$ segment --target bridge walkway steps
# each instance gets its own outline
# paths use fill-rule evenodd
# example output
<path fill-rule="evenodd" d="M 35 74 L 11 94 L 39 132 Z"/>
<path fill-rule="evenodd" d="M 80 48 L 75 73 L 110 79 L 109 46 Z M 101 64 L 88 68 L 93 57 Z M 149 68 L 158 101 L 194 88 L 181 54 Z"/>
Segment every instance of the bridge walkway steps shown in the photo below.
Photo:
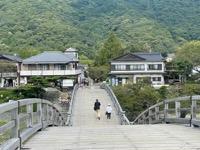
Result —
<path fill-rule="evenodd" d="M 100 89 L 99 86 L 90 86 L 86 88 L 79 88 L 76 95 L 74 105 L 73 124 L 73 126 L 95 125 L 119 125 L 120 120 L 119 122 L 118 116 L 112 103 L 110 97 L 107 92 L 103 89 Z M 95 115 L 94 106 L 94 104 L 97 98 L 101 104 L 100 112 L 101 114 L 100 120 L 97 119 Z M 111 119 L 107 119 L 105 113 L 106 105 L 107 107 L 108 103 L 110 103 L 113 110 L 111 115 Z"/>

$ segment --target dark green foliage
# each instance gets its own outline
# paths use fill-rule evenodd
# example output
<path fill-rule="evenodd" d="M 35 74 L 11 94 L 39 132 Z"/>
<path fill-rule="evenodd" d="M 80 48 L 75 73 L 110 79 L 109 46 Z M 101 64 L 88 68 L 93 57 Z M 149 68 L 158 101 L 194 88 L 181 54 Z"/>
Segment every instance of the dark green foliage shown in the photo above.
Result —
<path fill-rule="evenodd" d="M 16 72 L 16 64 L 8 61 L 0 60 L 0 73 L 11 72 Z"/>
<path fill-rule="evenodd" d="M 4 103 L 9 101 L 10 100 L 17 100 L 27 98 L 43 98 L 43 95 L 45 92 L 42 88 L 41 86 L 24 86 L 22 87 L 17 88 L 13 89 L 7 90 L 4 89 L 0 90 L 0 103 Z"/>
<path fill-rule="evenodd" d="M 20 87 L 16 89 L 14 89 L 11 91 L 13 94 L 14 97 L 15 95 L 15 99 L 30 98 L 42 98 L 44 93 L 46 92 L 42 89 L 42 87 L 40 86 L 23 86 L 25 87 Z"/>
<path fill-rule="evenodd" d="M 94 81 L 98 82 L 96 81 L 105 81 L 107 79 L 109 71 L 109 66 L 104 66 L 106 65 L 102 66 L 98 66 L 90 67 L 89 69 L 89 73 L 90 79 L 91 77 Z"/>
<path fill-rule="evenodd" d="M 12 95 L 9 90 L 1 89 L 0 92 L 0 103 L 4 103 L 9 101 L 10 99 L 11 101 L 10 96 Z"/>
<path fill-rule="evenodd" d="M 161 100 L 161 95 L 152 87 L 148 85 L 143 82 L 140 82 L 137 84 L 122 86 L 118 86 L 113 88 L 113 90 L 119 102 L 122 107 L 122 109 L 126 111 L 126 115 L 128 116 L 129 120 L 133 120 L 143 111 L 149 107 L 155 104 Z"/>
<path fill-rule="evenodd" d="M 166 86 L 162 86 L 162 87 L 158 89 L 159 94 L 161 95 L 161 99 L 163 100 L 167 99 L 167 97 L 168 91 Z"/>
<path fill-rule="evenodd" d="M 60 85 L 63 78 L 64 79 L 74 79 L 76 82 L 77 78 L 76 76 L 59 76 L 47 77 L 37 76 L 33 76 L 28 79 L 28 84 L 37 85 L 37 86 L 46 87 L 51 86 L 52 83 L 56 86 Z"/>
<path fill-rule="evenodd" d="M 117 0 L 101 1 L 95 0 L 59 0 L 45 0 L 41 1 L 35 0 L 22 0 L 18 1 L 8 0 L 0 2 L 0 51 L 3 52 L 13 53 L 20 52 L 23 58 L 30 56 L 29 54 L 26 55 L 21 51 L 30 49 L 34 50 L 34 54 L 42 51 L 55 50 L 65 51 L 66 48 L 73 47 L 77 49 L 79 53 L 84 55 L 91 59 L 95 57 L 95 53 L 100 47 L 100 43 L 103 43 L 108 34 L 112 31 L 115 32 L 121 43 L 123 48 L 130 47 L 134 45 L 133 49 L 146 51 L 145 43 L 147 42 L 152 51 L 173 52 L 178 45 L 186 41 L 195 40 L 199 40 L 200 31 L 199 6 L 199 0 L 168 0 L 127 0 L 123 1 Z"/>
<path fill-rule="evenodd" d="M 108 65 L 109 63 L 109 59 L 118 57 L 119 56 L 122 54 L 123 54 L 122 47 L 120 43 L 120 42 L 116 36 L 114 32 L 111 32 L 108 36 L 107 40 L 104 42 L 98 53 L 98 58 L 96 64 L 97 65 Z"/>

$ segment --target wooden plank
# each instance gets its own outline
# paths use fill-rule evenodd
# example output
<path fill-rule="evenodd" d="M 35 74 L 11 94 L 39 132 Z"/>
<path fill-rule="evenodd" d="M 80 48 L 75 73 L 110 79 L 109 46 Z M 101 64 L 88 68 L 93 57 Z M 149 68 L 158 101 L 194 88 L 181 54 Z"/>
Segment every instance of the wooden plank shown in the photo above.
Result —
<path fill-rule="evenodd" d="M 96 149 L 101 150 L 111 149 L 130 150 L 176 150 L 180 149 L 185 150 L 192 150 L 200 148 L 199 136 L 200 138 L 200 133 L 198 128 L 193 128 L 186 126 L 177 125 L 161 124 L 155 125 L 138 125 L 128 126 L 114 125 L 110 126 L 100 125 L 76 126 L 68 127 L 54 127 L 48 128 L 40 132 L 34 136 L 28 141 L 24 144 L 23 148 L 28 148 L 40 150 L 46 149 L 51 150 L 61 149 L 82 150 L 92 150 Z"/>
<path fill-rule="evenodd" d="M 1 104 L 0 107 L 0 114 L 5 113 L 3 112 L 9 111 L 13 109 L 18 107 L 18 102 L 16 101 L 12 101 L 14 102 L 9 102 Z"/>
<path fill-rule="evenodd" d="M 20 147 L 20 139 L 18 138 L 13 138 L 7 141 L 7 142 L 0 146 L 0 150 L 14 150 Z"/>
<path fill-rule="evenodd" d="M 13 121 L 15 120 L 11 121 L 6 124 L 2 126 L 0 126 L 0 134 L 1 134 L 14 127 L 15 125 L 15 121 Z"/>

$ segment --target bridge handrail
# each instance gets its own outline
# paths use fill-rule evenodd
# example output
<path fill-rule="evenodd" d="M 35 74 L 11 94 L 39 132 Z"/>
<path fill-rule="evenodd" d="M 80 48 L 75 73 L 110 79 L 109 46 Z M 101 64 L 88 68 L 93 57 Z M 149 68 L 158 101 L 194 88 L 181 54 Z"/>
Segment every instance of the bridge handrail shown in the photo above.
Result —
<path fill-rule="evenodd" d="M 26 99 L 22 99 L 17 101 L 11 100 L 9 100 L 11 101 L 6 103 L 0 104 L 0 115 L 4 115 L 5 112 L 9 116 L 10 120 L 4 120 L 4 121 L 8 122 L 1 126 L 0 127 L 0 134 L 3 134 L 11 130 L 10 138 L 1 145 L 0 144 L 0 149 L 3 150 L 9 150 L 21 148 L 22 143 L 28 139 L 31 136 L 38 131 L 52 125 L 59 126 L 63 126 L 65 121 L 64 122 L 64 118 L 57 107 L 50 102 L 46 100 L 34 98 L 30 98 Z M 22 122 L 26 122 L 24 126 L 20 126 Z M 36 106 L 37 110 L 35 112 L 34 110 L 34 106 Z M 19 111 L 22 109 L 27 109 L 23 111 Z"/>
<path fill-rule="evenodd" d="M 140 114 L 138 116 L 133 122 L 133 124 L 152 124 L 165 122 L 166 123 L 175 123 L 190 124 L 190 126 L 200 126 L 200 121 L 197 117 L 197 114 L 200 113 L 200 103 L 197 103 L 198 101 L 200 102 L 200 95 L 193 95 L 195 96 L 190 96 L 180 97 L 172 99 L 165 100 L 154 105 L 150 107 L 144 111 Z M 184 112 L 190 113 L 190 116 L 185 118 L 182 115 L 181 117 L 181 112 Z M 182 105 L 186 105 L 185 108 L 180 106 Z"/>
<path fill-rule="evenodd" d="M 76 84 L 73 89 L 73 90 L 72 94 L 69 108 L 68 113 L 67 120 L 65 124 L 68 126 L 72 126 L 73 124 L 72 116 L 73 114 L 73 107 L 76 93 L 79 87 L 78 84 Z"/>
<path fill-rule="evenodd" d="M 100 86 L 100 88 L 105 89 L 111 98 L 111 100 L 112 100 L 115 107 L 119 116 L 121 124 L 124 125 L 130 125 L 130 121 L 128 119 L 125 114 L 125 111 L 123 111 L 115 95 L 112 90 L 109 86 L 106 85 L 108 84 L 102 83 Z"/>

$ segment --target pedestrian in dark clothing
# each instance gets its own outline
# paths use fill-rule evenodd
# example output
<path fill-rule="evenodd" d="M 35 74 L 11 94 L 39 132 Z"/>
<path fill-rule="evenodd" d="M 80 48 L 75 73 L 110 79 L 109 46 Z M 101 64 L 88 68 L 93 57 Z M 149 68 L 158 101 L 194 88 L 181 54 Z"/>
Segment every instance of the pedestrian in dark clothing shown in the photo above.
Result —
<path fill-rule="evenodd" d="M 96 101 L 94 104 L 94 109 L 96 112 L 96 119 L 97 117 L 100 121 L 100 106 L 101 104 L 98 100 L 97 98 Z"/>

